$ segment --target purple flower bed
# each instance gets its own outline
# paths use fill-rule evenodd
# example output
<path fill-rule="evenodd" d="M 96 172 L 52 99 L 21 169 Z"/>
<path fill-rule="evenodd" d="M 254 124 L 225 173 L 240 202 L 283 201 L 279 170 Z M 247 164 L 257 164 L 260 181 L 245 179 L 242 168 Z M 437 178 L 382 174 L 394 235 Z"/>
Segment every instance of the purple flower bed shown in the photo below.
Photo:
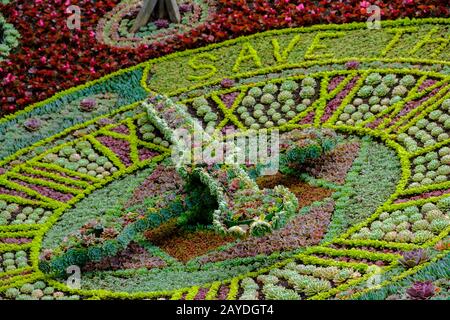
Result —
<path fill-rule="evenodd" d="M 437 80 L 432 79 L 428 79 L 424 81 L 419 87 L 418 91 L 420 92 L 428 88 L 437 83 Z"/>
<path fill-rule="evenodd" d="M 139 160 L 140 161 L 144 161 L 148 159 L 152 158 L 158 155 L 158 153 L 154 151 L 150 150 L 146 148 L 140 148 L 139 150 L 138 148 Z"/>
<path fill-rule="evenodd" d="M 356 84 L 360 77 L 358 76 L 350 80 L 343 90 L 338 93 L 335 98 L 328 102 L 327 106 L 325 108 L 324 113 L 321 118 L 321 122 L 326 122 L 338 108 L 341 104 L 343 100 L 348 94 Z"/>
<path fill-rule="evenodd" d="M 209 290 L 208 288 L 200 288 L 197 294 L 194 299 L 195 300 L 204 300 Z"/>
<path fill-rule="evenodd" d="M 0 194 L 3 194 L 13 196 L 21 197 L 27 199 L 32 199 L 32 197 L 25 193 L 24 192 L 11 189 L 1 186 L 0 187 Z"/>
<path fill-rule="evenodd" d="M 74 180 L 81 180 L 81 178 L 76 176 L 72 176 L 67 174 L 63 172 L 58 171 L 45 168 L 37 167 L 32 167 L 33 169 L 42 171 L 51 173 L 57 175 L 61 176 L 62 177 Z M 91 183 L 91 181 L 89 180 L 85 181 L 83 182 Z"/>
<path fill-rule="evenodd" d="M 224 94 L 220 96 L 224 104 L 229 108 L 232 106 L 235 100 L 239 94 L 239 92 L 231 92 L 233 93 Z"/>
<path fill-rule="evenodd" d="M 334 90 L 345 78 L 345 76 L 340 75 L 332 78 L 328 85 L 328 89 L 327 87 L 328 92 L 330 92 Z"/>
<path fill-rule="evenodd" d="M 309 124 L 313 123 L 315 115 L 316 114 L 315 111 L 311 111 L 311 112 L 306 115 L 308 116 L 306 116 L 299 121 L 299 124 Z"/>
<path fill-rule="evenodd" d="M 159 195 L 170 191 L 175 197 L 175 194 L 181 192 L 184 182 L 173 167 L 166 167 L 162 165 L 158 165 L 154 170 L 150 176 L 134 191 L 133 195 L 129 201 L 124 205 L 125 208 L 129 208 L 143 203 L 146 198 Z"/>
<path fill-rule="evenodd" d="M 432 197 L 437 197 L 446 194 L 450 194 L 450 189 L 445 189 L 447 190 L 440 190 L 432 191 L 420 194 L 421 195 L 414 195 L 410 196 L 402 197 L 394 201 L 395 204 L 400 203 L 412 201 L 417 200 L 426 199 Z"/>
<path fill-rule="evenodd" d="M 24 176 L 25 176 L 42 180 L 52 182 L 61 184 L 71 188 L 80 190 L 81 191 L 82 189 L 78 187 L 71 184 L 65 184 L 61 182 L 56 181 L 49 178 L 38 175 L 27 173 L 22 172 L 21 174 Z"/>
<path fill-rule="evenodd" d="M 109 136 L 100 136 L 96 139 L 114 152 L 125 165 L 128 166 L 132 165 L 132 162 L 130 156 L 130 144 L 128 141 L 120 139 L 116 139 Z"/>
<path fill-rule="evenodd" d="M 328 154 L 324 155 L 320 158 L 309 164 L 306 170 L 308 173 L 317 178 L 320 178 L 340 184 L 344 184 L 346 175 L 359 151 L 359 143 L 355 142 L 341 145 Z"/>
<path fill-rule="evenodd" d="M 109 130 L 111 131 L 126 135 L 129 135 L 130 133 L 128 127 L 124 125 L 120 125 L 116 127 L 115 127 Z"/>
<path fill-rule="evenodd" d="M 380 118 L 378 118 L 373 121 L 366 124 L 366 127 L 372 129 L 374 129 L 380 125 L 385 117 L 387 117 L 387 115 L 384 116 Z"/>
<path fill-rule="evenodd" d="M 434 97 L 442 88 L 443 87 L 438 87 L 430 92 L 430 93 L 418 100 L 414 100 L 407 103 L 393 120 L 389 123 L 388 127 L 392 126 L 398 122 L 402 116 L 404 116 L 420 106 L 430 99 Z M 412 119 L 408 119 L 407 122 L 412 121 Z M 415 116 L 420 116 L 420 113 Z"/>
<path fill-rule="evenodd" d="M 32 184 L 19 180 L 12 180 L 12 181 L 21 185 L 25 187 L 27 187 L 39 193 L 44 196 L 48 197 L 61 202 L 66 202 L 70 201 L 73 197 L 73 194 L 63 193 L 55 190 L 48 187 L 37 185 Z"/>
<path fill-rule="evenodd" d="M 218 299 L 219 300 L 225 300 L 230 290 L 229 286 L 223 285 L 219 288 L 218 293 L 217 297 Z"/>
<path fill-rule="evenodd" d="M 33 240 L 29 238 L 2 238 L 1 240 L 0 238 L 0 243 L 3 244 L 19 244 L 17 245 L 29 243 Z"/>
<path fill-rule="evenodd" d="M 284 229 L 277 230 L 270 234 L 265 236 L 251 238 L 238 242 L 232 247 L 223 251 L 215 252 L 200 259 L 200 263 L 205 264 L 211 262 L 216 262 L 236 258 L 251 257 L 262 254 L 269 255 L 275 252 L 290 251 L 302 247 L 313 245 L 319 243 L 327 229 L 334 207 L 334 201 L 331 200 L 317 207 L 313 207 L 308 214 L 298 216 L 288 223 Z"/>

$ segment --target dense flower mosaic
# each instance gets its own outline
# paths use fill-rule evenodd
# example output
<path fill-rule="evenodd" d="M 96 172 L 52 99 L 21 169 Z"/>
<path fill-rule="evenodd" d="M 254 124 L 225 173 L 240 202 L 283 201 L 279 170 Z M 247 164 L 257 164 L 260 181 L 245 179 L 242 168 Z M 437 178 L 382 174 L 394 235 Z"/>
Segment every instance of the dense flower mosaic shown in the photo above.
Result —
<path fill-rule="evenodd" d="M 159 19 L 149 23 L 134 34 L 129 32 L 135 17 L 139 11 L 141 5 L 141 1 L 134 1 L 125 0 L 120 3 L 109 13 L 103 18 L 99 22 L 96 29 L 96 36 L 99 42 L 115 47 L 126 48 L 133 49 L 145 44 L 150 45 L 157 41 L 163 41 L 177 35 L 183 35 L 189 31 L 207 22 L 211 18 L 214 11 L 215 1 L 195 0 L 189 0 L 180 4 L 181 24 L 170 23 L 167 19 Z"/>
<path fill-rule="evenodd" d="M 314 2 L 292 3 L 288 1 L 212 1 L 188 0 L 180 4 L 190 31 L 157 20 L 131 38 L 127 32 L 131 15 L 139 6 L 138 1 L 102 1 L 83 3 L 96 32 L 58 35 L 72 39 L 65 49 L 74 53 L 72 46 L 79 46 L 79 56 L 64 67 L 56 56 L 45 55 L 23 41 L 0 65 L 0 75 L 4 76 L 1 102 L 7 111 L 43 100 L 0 121 L 0 299 L 28 300 L 81 299 L 177 299 L 185 300 L 374 299 L 440 300 L 449 298 L 450 164 L 450 49 L 448 6 L 438 1 L 425 1 L 411 16 L 437 16 L 441 18 L 387 20 L 412 13 L 410 1 L 379 3 L 385 13 L 380 30 L 368 30 L 365 22 L 354 22 L 369 5 L 365 2 Z M 262 175 L 265 164 L 210 163 L 178 165 L 171 160 L 171 147 L 180 147 L 174 131 L 181 128 L 191 132 L 208 133 L 208 143 L 221 134 L 245 137 L 258 130 L 280 130 L 280 169 L 275 175 Z M 47 10 L 47 2 L 37 2 L 35 8 L 2 3 L 0 7 L 22 35 L 18 39 L 34 39 L 20 22 L 21 12 L 39 11 L 36 33 L 45 35 L 47 15 L 60 22 L 57 11 Z M 68 268 L 81 267 L 80 288 L 70 284 Z M 230 35 L 237 39 L 167 55 L 171 51 L 226 39 Z M 116 70 L 120 71 L 78 87 L 73 86 Z M 62 45 L 48 34 L 51 51 Z M 28 76 L 14 74 L 22 69 L 27 58 Z M 62 70 L 71 70 L 65 80 L 60 79 Z M 339 22 L 343 24 L 322 25 L 317 22 Z M 257 32 L 277 26 L 280 30 Z M 305 29 L 293 27 L 313 24 Z"/>
<path fill-rule="evenodd" d="M 192 48 L 269 29 L 302 26 L 323 23 L 345 23 L 355 21 L 366 21 L 369 15 L 367 11 L 368 1 L 355 0 L 342 2 L 332 0 L 318 1 L 304 0 L 300 5 L 290 1 L 277 1 L 219 0 L 214 2 L 219 8 L 206 24 L 201 24 L 189 32 L 175 35 L 167 39 L 129 49 L 108 46 L 97 41 L 97 36 L 101 36 L 97 31 L 101 19 L 105 19 L 122 1 L 118 0 L 75 0 L 68 3 L 62 0 L 34 1 L 15 0 L 17 1 L 0 1 L 0 11 L 22 36 L 20 45 L 9 57 L 9 63 L 0 65 L 0 75 L 2 90 L 0 97 L 1 114 L 11 113 L 48 98 L 56 93 L 101 77 L 123 68 L 132 66 L 138 63 L 179 50 Z M 414 1 L 397 0 L 393 1 L 375 1 L 382 11 L 382 19 L 396 19 L 402 17 L 448 17 L 450 13 L 446 0 L 421 0 L 419 5 Z M 72 12 L 65 12 L 70 5 L 76 5 L 82 8 L 81 29 L 70 30 L 66 24 Z"/>

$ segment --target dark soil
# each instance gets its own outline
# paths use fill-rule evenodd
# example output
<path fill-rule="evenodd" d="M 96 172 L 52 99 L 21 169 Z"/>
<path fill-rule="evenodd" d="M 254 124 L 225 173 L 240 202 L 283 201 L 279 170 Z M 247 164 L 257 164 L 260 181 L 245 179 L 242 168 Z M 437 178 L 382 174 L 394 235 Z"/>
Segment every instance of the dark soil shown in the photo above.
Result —
<path fill-rule="evenodd" d="M 235 238 L 230 236 L 222 236 L 210 230 L 202 230 L 194 231 L 184 230 L 177 226 L 175 219 L 155 229 L 145 232 L 146 239 L 166 252 L 173 257 L 182 262 L 186 262 L 195 257 L 200 256 L 210 251 L 235 240 Z"/>
<path fill-rule="evenodd" d="M 266 176 L 262 176 L 257 179 L 257 183 L 260 188 L 267 188 L 272 189 L 278 185 L 282 185 L 288 188 L 298 199 L 300 208 L 301 207 L 307 206 L 316 201 L 318 201 L 328 197 L 332 194 L 333 190 L 328 189 L 320 187 L 316 187 L 312 186 L 307 183 L 300 180 L 294 176 L 284 175 L 280 173 L 275 174 L 277 175 Z"/>

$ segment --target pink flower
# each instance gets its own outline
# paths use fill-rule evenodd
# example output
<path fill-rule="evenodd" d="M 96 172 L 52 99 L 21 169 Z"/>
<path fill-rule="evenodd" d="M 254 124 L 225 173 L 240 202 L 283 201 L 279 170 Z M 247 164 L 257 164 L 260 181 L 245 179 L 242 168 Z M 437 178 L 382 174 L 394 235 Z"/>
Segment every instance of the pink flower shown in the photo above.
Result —
<path fill-rule="evenodd" d="M 234 191 L 238 189 L 239 189 L 240 183 L 239 179 L 235 179 L 231 182 L 230 189 Z"/>
<path fill-rule="evenodd" d="M 300 11 L 305 9 L 304 5 L 301 3 L 300 4 L 296 6 L 296 9 Z"/>
<path fill-rule="evenodd" d="M 231 79 L 227 78 L 225 78 L 220 82 L 222 83 L 220 83 L 222 87 L 226 88 L 230 88 L 234 85 L 235 81 Z"/>
<path fill-rule="evenodd" d="M 47 62 L 47 58 L 44 56 L 43 55 L 40 59 L 40 61 L 43 65 L 44 64 Z"/>
<path fill-rule="evenodd" d="M 367 1 L 363 0 L 365 1 L 360 2 L 360 7 L 365 8 L 369 7 L 371 4 Z"/>
<path fill-rule="evenodd" d="M 70 67 L 70 66 L 68 62 L 66 62 L 62 67 L 63 70 L 65 71 L 71 68 Z"/>
<path fill-rule="evenodd" d="M 15 76 L 10 73 L 9 72 L 5 78 L 4 77 L 3 84 L 5 85 L 12 82 L 16 80 L 16 76 Z"/>

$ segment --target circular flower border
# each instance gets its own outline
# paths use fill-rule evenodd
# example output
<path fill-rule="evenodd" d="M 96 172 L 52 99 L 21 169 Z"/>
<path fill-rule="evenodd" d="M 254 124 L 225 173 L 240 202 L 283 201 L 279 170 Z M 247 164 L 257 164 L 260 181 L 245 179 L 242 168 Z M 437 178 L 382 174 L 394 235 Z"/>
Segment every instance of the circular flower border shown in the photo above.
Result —
<path fill-rule="evenodd" d="M 141 6 L 141 1 L 137 0 L 124 0 L 111 11 L 104 16 L 99 22 L 96 29 L 96 37 L 99 42 L 110 46 L 124 48 L 136 48 L 142 45 L 150 44 L 156 41 L 163 41 L 177 35 L 185 33 L 209 21 L 212 15 L 215 11 L 215 4 L 210 0 L 189 0 L 185 3 L 181 4 L 180 9 L 184 14 L 180 25 L 166 25 L 165 21 L 156 21 L 149 24 L 156 30 L 151 30 L 143 37 L 136 36 L 127 32 L 126 26 L 123 22 L 125 17 L 131 14 L 136 16 Z M 126 36 L 121 36 L 121 34 L 126 34 Z"/>
<path fill-rule="evenodd" d="M 354 226 L 333 242 L 334 244 L 356 246 L 372 246 L 383 249 L 388 248 L 404 250 L 416 249 L 418 245 L 407 243 L 394 244 L 386 241 L 351 239 L 352 235 L 361 228 L 381 217 L 384 210 L 403 208 L 412 202 L 423 205 L 429 201 L 429 196 L 435 200 L 446 196 L 442 194 L 428 193 L 434 191 L 434 186 L 428 186 L 405 188 L 411 175 L 411 158 L 431 150 L 437 146 L 428 146 L 414 152 L 409 152 L 398 143 L 394 141 L 396 135 L 389 135 L 380 130 L 376 130 L 369 128 L 354 128 L 350 126 L 333 126 L 334 122 L 346 103 L 342 103 L 337 112 L 330 120 L 329 124 L 332 128 L 345 130 L 349 132 L 359 132 L 363 134 L 377 133 L 378 137 L 394 147 L 398 148 L 401 164 L 403 169 L 402 180 L 396 192 L 386 204 L 381 207 L 366 222 Z M 46 231 L 58 218 L 66 208 L 58 206 L 47 198 L 32 191 L 30 196 L 37 196 L 48 205 L 49 209 L 55 209 L 54 215 L 43 225 L 30 227 L 30 225 L 11 228 L 0 227 L 3 237 L 20 238 L 33 238 L 32 244 L 18 244 L 1 246 L 7 250 L 18 250 L 24 248 L 30 251 L 30 261 L 32 265 L 26 270 L 32 272 L 29 278 L 19 276 L 10 278 L 7 283 L 1 283 L 0 291 L 29 282 L 42 279 L 43 275 L 39 269 L 37 264 L 41 241 Z M 207 284 L 203 288 L 195 287 L 181 289 L 176 291 L 158 292 L 141 292 L 133 294 L 122 292 L 114 293 L 101 290 L 72 290 L 64 285 L 53 280 L 48 281 L 60 290 L 79 294 L 84 297 L 105 298 L 152 298 L 163 297 L 175 299 L 193 299 L 203 289 L 207 290 L 206 298 L 214 299 L 220 287 L 229 285 L 228 299 L 235 299 L 238 295 L 242 278 L 256 276 L 260 273 L 252 273 L 243 275 L 226 281 Z M 319 247 L 311 248 L 294 258 L 310 264 L 320 264 L 320 258 L 315 257 L 314 254 L 325 254 L 333 256 L 340 256 L 351 253 L 360 258 L 372 260 L 383 260 L 391 263 L 387 269 L 390 270 L 397 265 L 398 254 L 374 252 L 355 249 L 345 250 L 330 248 L 328 242 Z M 442 253 L 434 257 L 432 261 L 404 272 L 387 281 L 387 284 L 393 283 L 417 271 L 448 254 L 448 249 L 444 249 Z M 368 273 L 356 282 L 345 284 L 336 289 L 318 294 L 314 298 L 323 299 L 333 296 L 368 278 L 373 273 Z M 33 150 L 37 146 L 43 146 L 59 136 L 43 140 L 31 147 L 26 148 L 0 162 L 1 166 L 8 165 L 17 157 Z M 87 193 L 102 186 L 122 174 L 131 172 L 135 167 L 123 168 L 114 176 L 89 188 Z M 435 77 L 441 78 L 441 84 L 448 83 L 448 75 L 444 76 L 436 72 L 415 70 L 417 75 Z M 146 82 L 151 66 L 158 61 L 149 61 L 146 65 L 146 72 L 139 75 L 142 87 L 150 91 Z M 447 228 L 437 237 L 419 247 L 429 247 L 435 245 L 438 241 L 447 236 L 449 229 Z M 62 191 L 77 194 L 76 201 L 86 196 L 75 189 L 54 185 L 52 186 Z M 11 176 L 10 173 L 2 170 L 0 180 L 7 186 L 18 189 L 17 185 L 8 183 L 7 179 Z M 150 162 L 140 161 L 135 151 L 134 155 L 136 167 L 141 167 L 146 165 Z M 84 123 L 67 129 L 62 136 L 70 131 L 83 128 Z M 125 106 L 121 111 L 130 110 L 136 108 L 138 103 Z M 13 163 L 14 171 L 22 169 L 24 163 Z M 241 44 L 248 40 L 247 36 L 232 42 Z M 187 52 L 165 57 L 166 60 L 186 54 Z M 407 200 L 395 201 L 397 195 L 406 196 Z M 122 134 L 109 132 L 108 135 L 124 138 Z M 420 61 L 420 60 L 411 60 L 422 63 L 437 63 L 433 60 Z M 415 194 L 424 195 L 428 198 L 420 199 L 414 199 Z M 428 93 L 437 87 L 433 85 L 424 89 Z M 441 146 L 448 144 L 450 140 L 444 140 L 437 145 Z M 420 93 L 415 89 L 414 99 L 419 98 Z M 84 135 L 84 139 L 93 138 L 92 134 Z M 19 197 L 12 196 L 11 201 L 19 201 Z M 59 178 L 61 182 L 68 182 L 68 178 Z M 79 186 L 86 186 L 84 182 L 75 182 Z M 439 190 L 449 185 L 446 183 L 439 186 Z M 13 179 L 18 176 L 17 171 L 12 173 Z M 19 188 L 18 192 L 25 192 L 27 188 Z M 13 276 L 17 274 L 9 271 L 5 274 Z M 410 72 L 410 70 L 401 70 L 401 74 Z M 121 167 L 120 159 L 116 159 L 117 165 Z M 66 204 L 71 205 L 76 202 L 75 199 Z M 366 271 L 370 268 L 364 266 L 359 266 Z M 250 74 L 241 74 L 240 79 L 247 76 Z M 102 133 L 108 132 L 108 128 L 103 128 Z M 38 181 L 31 179 L 26 179 L 31 183 Z M 83 87 L 94 86 L 93 82 Z M 286 30 L 277 33 L 281 34 L 290 31 Z M 320 61 L 311 61 L 315 64 L 320 64 Z M 106 78 L 101 81 L 106 82 L 110 78 Z M 130 122 L 131 131 L 135 131 Z M 124 69 L 122 73 L 131 72 Z M 111 158 L 115 158 L 114 154 L 110 154 Z M 352 297 L 356 297 L 361 293 L 357 293 Z M 337 260 L 335 265 L 341 265 Z M 261 270 L 262 274 L 268 270 Z M 159 161 L 161 157 L 153 160 Z M 349 97 L 345 102 L 350 102 Z M 95 120 L 88 123 L 94 124 Z M 81 88 L 73 88 L 78 91 Z M 32 159 L 35 155 L 29 155 Z M 362 291 L 370 291 L 370 288 Z M 107 153 L 108 151 L 99 146 Z M 203 50 L 211 49 L 207 47 Z M 32 110 L 28 109 L 24 113 Z M 383 286 L 387 285 L 383 281 Z M 427 114 L 424 112 L 422 117 Z M 161 148 L 159 151 L 164 152 Z"/>

